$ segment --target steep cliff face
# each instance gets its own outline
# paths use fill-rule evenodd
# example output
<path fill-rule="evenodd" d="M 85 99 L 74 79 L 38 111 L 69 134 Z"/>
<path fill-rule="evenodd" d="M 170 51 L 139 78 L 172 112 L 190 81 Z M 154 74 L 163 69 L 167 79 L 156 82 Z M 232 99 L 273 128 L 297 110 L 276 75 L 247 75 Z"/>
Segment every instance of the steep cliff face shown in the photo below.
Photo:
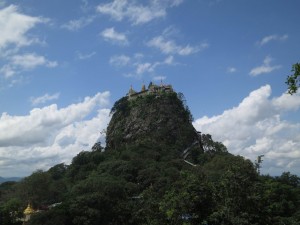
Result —
<path fill-rule="evenodd" d="M 123 146 L 145 141 L 154 145 L 167 145 L 178 149 L 182 149 L 192 144 L 196 140 L 198 139 L 198 135 L 191 122 L 192 118 L 190 112 L 182 100 L 182 95 L 181 96 L 174 92 L 170 93 L 151 94 L 131 99 L 124 97 L 117 101 L 112 109 L 112 118 L 107 129 L 107 149 L 115 149 Z"/>

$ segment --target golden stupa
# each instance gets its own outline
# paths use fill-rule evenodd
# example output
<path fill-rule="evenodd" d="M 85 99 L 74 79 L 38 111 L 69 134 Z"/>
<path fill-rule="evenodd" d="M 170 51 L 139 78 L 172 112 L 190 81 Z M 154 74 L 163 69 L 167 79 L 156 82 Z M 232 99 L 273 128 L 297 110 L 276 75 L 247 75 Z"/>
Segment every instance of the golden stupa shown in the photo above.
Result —
<path fill-rule="evenodd" d="M 29 215 L 35 212 L 30 203 L 29 203 L 27 207 L 24 211 L 25 216 L 26 215 Z"/>

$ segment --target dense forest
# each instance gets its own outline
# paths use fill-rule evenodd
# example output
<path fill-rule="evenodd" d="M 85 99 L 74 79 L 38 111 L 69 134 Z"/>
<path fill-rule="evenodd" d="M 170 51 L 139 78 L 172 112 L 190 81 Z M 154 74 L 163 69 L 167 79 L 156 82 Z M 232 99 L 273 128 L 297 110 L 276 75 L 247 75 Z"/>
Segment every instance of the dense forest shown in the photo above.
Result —
<path fill-rule="evenodd" d="M 300 224 L 300 178 L 287 172 L 277 177 L 259 174 L 259 168 L 263 163 L 254 163 L 242 157 L 230 154 L 222 143 L 214 141 L 211 135 L 198 133 L 191 124 L 192 117 L 182 94 L 172 93 L 162 93 L 158 95 L 149 95 L 130 100 L 125 97 L 116 102 L 112 109 L 112 118 L 107 130 L 107 140 L 106 147 L 102 147 L 101 143 L 96 143 L 91 150 L 81 152 L 74 157 L 70 165 L 60 164 L 54 166 L 47 171 L 36 171 L 18 182 L 5 182 L 0 185 L 0 223 L 4 225 L 22 224 L 23 212 L 29 202 L 37 212 L 31 215 L 31 219 L 25 224 L 34 225 L 110 225 L 130 224 L 135 225 L 187 224 L 218 225 L 296 225 Z"/>

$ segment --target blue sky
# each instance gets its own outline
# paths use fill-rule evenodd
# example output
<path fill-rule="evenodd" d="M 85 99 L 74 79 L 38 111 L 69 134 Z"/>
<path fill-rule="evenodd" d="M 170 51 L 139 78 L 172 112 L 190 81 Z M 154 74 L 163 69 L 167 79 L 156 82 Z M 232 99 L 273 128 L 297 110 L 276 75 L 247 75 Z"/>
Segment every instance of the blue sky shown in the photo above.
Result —
<path fill-rule="evenodd" d="M 258 155 L 265 155 L 262 170 L 264 174 L 279 175 L 285 170 L 300 175 L 300 121 L 299 117 L 300 95 L 287 96 L 285 81 L 293 63 L 299 62 L 300 36 L 298 13 L 300 2 L 296 0 L 285 1 L 281 0 L 250 1 L 242 0 L 150 0 L 146 1 L 124 0 L 101 1 L 91 0 L 38 1 L 30 0 L 0 0 L 0 176 L 25 176 L 38 169 L 46 169 L 60 162 L 68 163 L 80 150 L 89 150 L 98 139 L 105 143 L 105 129 L 109 121 L 109 111 L 113 103 L 126 94 L 131 84 L 136 91 L 149 82 L 172 84 L 175 90 L 184 94 L 191 111 L 195 119 L 194 124 L 197 130 L 211 134 L 215 140 L 223 142 L 231 153 L 241 155 L 254 161 Z"/>

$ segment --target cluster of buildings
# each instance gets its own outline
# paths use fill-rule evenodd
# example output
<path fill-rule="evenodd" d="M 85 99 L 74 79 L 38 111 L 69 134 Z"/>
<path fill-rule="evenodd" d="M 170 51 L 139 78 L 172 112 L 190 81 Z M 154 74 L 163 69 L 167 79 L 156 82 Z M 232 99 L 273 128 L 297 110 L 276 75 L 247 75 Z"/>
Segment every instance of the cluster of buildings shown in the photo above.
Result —
<path fill-rule="evenodd" d="M 143 83 L 142 87 L 140 91 L 135 91 L 131 86 L 126 96 L 129 98 L 127 99 L 135 99 L 136 97 L 143 96 L 151 94 L 158 95 L 164 93 L 169 93 L 174 92 L 172 85 L 166 85 L 161 82 L 161 84 L 160 85 L 156 85 L 151 82 L 149 83 L 147 90 L 144 84 Z"/>

